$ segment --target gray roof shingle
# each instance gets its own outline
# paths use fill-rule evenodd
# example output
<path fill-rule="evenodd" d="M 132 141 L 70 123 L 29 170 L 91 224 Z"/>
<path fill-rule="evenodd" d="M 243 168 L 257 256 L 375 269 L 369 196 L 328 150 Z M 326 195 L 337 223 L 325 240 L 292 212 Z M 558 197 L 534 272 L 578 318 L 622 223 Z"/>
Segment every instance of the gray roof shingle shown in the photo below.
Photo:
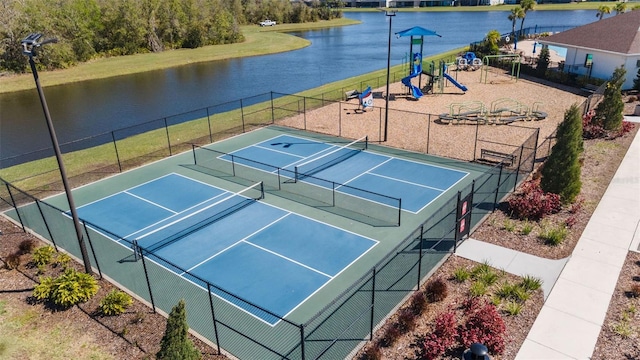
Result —
<path fill-rule="evenodd" d="M 640 10 L 636 10 L 602 19 L 586 25 L 575 28 L 546 37 L 538 40 L 545 43 L 601 50 L 629 55 L 632 54 L 640 54 Z"/>

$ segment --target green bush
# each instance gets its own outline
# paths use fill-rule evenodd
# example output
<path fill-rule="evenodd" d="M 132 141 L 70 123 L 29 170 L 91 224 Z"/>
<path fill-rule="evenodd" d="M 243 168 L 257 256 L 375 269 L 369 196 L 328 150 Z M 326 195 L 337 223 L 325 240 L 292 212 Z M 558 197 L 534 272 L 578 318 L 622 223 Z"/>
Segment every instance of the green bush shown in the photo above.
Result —
<path fill-rule="evenodd" d="M 454 272 L 453 277 L 456 282 L 461 283 L 465 282 L 471 275 L 470 271 L 463 267 L 460 267 L 454 270 Z"/>
<path fill-rule="evenodd" d="M 522 304 L 514 301 L 510 301 L 505 305 L 503 309 L 505 313 L 511 316 L 515 316 L 519 314 L 521 312 L 522 308 Z"/>
<path fill-rule="evenodd" d="M 124 313 L 129 306 L 133 303 L 131 296 L 124 292 L 115 289 L 110 292 L 100 301 L 99 308 L 99 312 L 104 315 L 109 316 L 118 315 Z"/>
<path fill-rule="evenodd" d="M 89 274 L 78 272 L 74 269 L 70 268 L 56 278 L 46 277 L 42 277 L 39 284 L 34 289 L 34 297 L 38 300 L 46 302 L 63 308 L 67 308 L 80 303 L 86 302 L 97 293 L 99 287 L 96 280 Z"/>
<path fill-rule="evenodd" d="M 33 261 L 36 267 L 40 267 L 48 265 L 52 262 L 53 256 L 55 253 L 55 249 L 51 246 L 44 246 L 36 249 L 33 254 Z"/>
<path fill-rule="evenodd" d="M 525 275 L 520 284 L 520 286 L 524 289 L 529 292 L 537 290 L 542 286 L 543 282 L 541 279 L 529 275 Z"/>
<path fill-rule="evenodd" d="M 559 225 L 559 226 L 548 228 L 543 229 L 539 236 L 545 243 L 549 245 L 556 246 L 560 244 L 565 240 L 568 233 L 567 228 L 563 225 Z"/>

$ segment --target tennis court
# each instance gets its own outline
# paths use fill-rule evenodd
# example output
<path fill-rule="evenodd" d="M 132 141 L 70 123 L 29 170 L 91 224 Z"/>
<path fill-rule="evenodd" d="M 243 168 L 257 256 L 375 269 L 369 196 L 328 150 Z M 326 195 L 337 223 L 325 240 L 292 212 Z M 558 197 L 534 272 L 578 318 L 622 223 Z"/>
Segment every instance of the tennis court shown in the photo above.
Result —
<path fill-rule="evenodd" d="M 296 182 L 304 182 L 321 187 L 335 187 L 335 191 L 345 193 L 357 197 L 362 197 L 373 202 L 387 202 L 386 205 L 393 206 L 394 199 L 402 199 L 401 209 L 415 214 L 423 210 L 436 199 L 468 176 L 468 172 L 436 165 L 402 159 L 370 151 L 365 138 L 346 144 L 331 144 L 291 135 L 283 134 L 218 157 L 223 160 L 237 163 L 273 174 L 275 168 L 282 170 Z M 388 200 L 378 194 L 384 194 Z"/>
<path fill-rule="evenodd" d="M 86 222 L 120 236 L 124 241 L 113 238 L 128 249 L 132 243 L 145 250 L 147 258 L 205 289 L 204 280 L 225 291 L 213 291 L 215 295 L 266 323 L 274 325 L 333 279 L 378 243 L 374 240 L 260 201 L 265 196 L 260 183 L 236 193 L 175 173 L 171 173 L 78 207 L 79 217 Z M 237 301 L 238 296 L 258 306 L 249 308 L 245 302 Z"/>

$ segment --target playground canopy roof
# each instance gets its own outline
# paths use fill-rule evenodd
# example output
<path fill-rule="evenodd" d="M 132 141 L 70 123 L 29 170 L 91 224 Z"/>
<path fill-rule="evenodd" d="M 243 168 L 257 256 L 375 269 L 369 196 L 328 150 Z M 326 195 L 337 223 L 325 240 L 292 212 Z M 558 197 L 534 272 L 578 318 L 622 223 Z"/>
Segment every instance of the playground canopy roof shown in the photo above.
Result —
<path fill-rule="evenodd" d="M 396 33 L 396 36 L 400 37 L 409 36 L 436 36 L 440 37 L 442 36 L 436 33 L 437 32 L 417 26 Z"/>

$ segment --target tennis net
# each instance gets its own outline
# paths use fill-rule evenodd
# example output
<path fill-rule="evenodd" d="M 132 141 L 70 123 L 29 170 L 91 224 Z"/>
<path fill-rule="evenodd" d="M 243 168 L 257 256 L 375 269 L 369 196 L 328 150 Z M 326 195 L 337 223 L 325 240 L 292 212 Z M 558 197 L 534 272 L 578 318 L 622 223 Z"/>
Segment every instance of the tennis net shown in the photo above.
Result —
<path fill-rule="evenodd" d="M 313 175 L 319 172 L 346 160 L 362 151 L 366 150 L 368 146 L 368 137 L 365 136 L 348 144 L 337 148 L 312 159 L 306 161 L 294 167 L 294 179 L 297 181 L 309 176 Z"/>
<path fill-rule="evenodd" d="M 264 187 L 262 182 L 258 182 L 238 192 L 227 194 L 223 198 L 196 210 L 188 215 L 183 217 L 169 222 L 135 239 L 134 244 L 149 253 L 156 251 L 190 235 L 264 198 Z"/>

